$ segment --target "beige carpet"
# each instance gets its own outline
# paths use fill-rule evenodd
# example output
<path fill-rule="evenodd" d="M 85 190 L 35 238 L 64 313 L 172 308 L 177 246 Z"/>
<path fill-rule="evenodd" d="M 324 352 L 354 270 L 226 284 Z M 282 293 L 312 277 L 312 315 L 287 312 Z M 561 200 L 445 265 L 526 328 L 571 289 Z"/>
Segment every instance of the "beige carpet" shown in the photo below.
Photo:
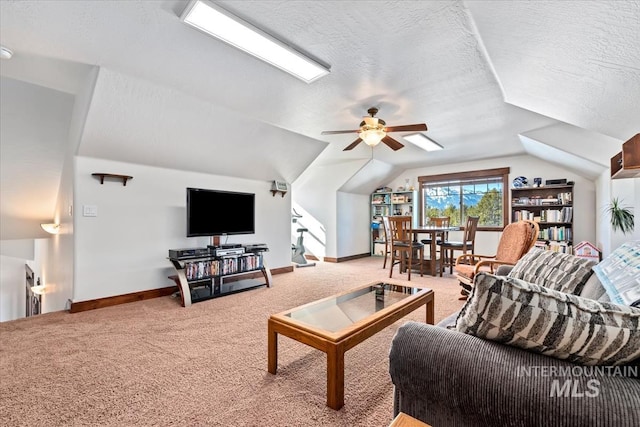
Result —
<path fill-rule="evenodd" d="M 172 296 L 74 314 L 58 312 L 0 324 L 0 417 L 3 425 L 55 426 L 64 425 L 99 425 L 122 426 L 136 425 L 297 426 L 386 426 L 392 421 L 392 385 L 388 372 L 388 351 L 394 332 L 407 319 L 424 321 L 425 312 L 422 308 L 347 352 L 345 358 L 345 405 L 339 412 L 326 408 L 326 355 L 283 336 L 279 338 L 278 375 L 267 373 L 267 318 L 271 314 L 376 280 L 387 279 L 388 270 L 382 270 L 382 258 L 366 258 L 338 264 L 324 263 L 274 277 L 274 288 L 262 288 L 203 302 L 184 309 Z M 459 287 L 452 277 L 438 278 L 414 274 L 411 283 L 429 286 L 435 291 L 436 322 L 461 307 Z M 393 279 L 403 283 L 407 277 L 396 272 Z"/>

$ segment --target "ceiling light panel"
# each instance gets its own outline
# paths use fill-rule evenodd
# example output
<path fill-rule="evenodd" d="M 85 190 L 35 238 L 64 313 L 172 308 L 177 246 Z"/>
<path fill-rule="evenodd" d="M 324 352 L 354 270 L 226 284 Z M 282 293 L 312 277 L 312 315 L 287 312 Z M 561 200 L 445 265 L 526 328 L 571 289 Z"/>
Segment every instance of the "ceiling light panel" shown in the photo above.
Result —
<path fill-rule="evenodd" d="M 282 42 L 218 6 L 208 1 L 202 0 L 195 0 L 190 3 L 181 16 L 181 20 L 189 25 L 221 40 L 291 74 L 308 83 L 312 82 L 329 73 L 330 69 L 296 51 Z"/>
<path fill-rule="evenodd" d="M 435 151 L 444 149 L 443 147 L 423 134 L 421 133 L 414 134 L 403 136 L 404 139 L 413 144 L 426 151 Z"/>

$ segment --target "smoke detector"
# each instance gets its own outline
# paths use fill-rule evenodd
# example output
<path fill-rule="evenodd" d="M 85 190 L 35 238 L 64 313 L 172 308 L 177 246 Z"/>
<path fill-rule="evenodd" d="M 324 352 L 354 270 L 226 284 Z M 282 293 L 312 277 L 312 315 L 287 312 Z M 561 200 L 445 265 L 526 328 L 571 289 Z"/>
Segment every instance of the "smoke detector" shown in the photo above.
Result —
<path fill-rule="evenodd" d="M 4 46 L 0 46 L 0 58 L 5 59 L 11 59 L 13 55 L 13 52 L 8 48 Z"/>

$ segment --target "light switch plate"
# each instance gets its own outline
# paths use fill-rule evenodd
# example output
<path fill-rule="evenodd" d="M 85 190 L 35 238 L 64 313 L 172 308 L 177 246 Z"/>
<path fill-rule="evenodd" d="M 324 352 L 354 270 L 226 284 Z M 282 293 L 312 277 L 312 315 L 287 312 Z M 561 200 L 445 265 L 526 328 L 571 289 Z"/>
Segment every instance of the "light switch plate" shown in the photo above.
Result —
<path fill-rule="evenodd" d="M 83 216 L 86 217 L 97 217 L 98 215 L 98 209 L 97 205 L 83 205 Z"/>

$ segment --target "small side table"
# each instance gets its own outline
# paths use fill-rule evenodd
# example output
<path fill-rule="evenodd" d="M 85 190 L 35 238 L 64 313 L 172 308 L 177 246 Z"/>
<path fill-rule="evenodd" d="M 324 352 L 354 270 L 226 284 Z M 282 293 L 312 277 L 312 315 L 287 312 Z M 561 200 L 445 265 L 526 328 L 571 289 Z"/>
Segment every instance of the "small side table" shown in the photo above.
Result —
<path fill-rule="evenodd" d="M 402 412 L 400 412 L 396 418 L 392 422 L 388 427 L 432 427 L 427 424 L 408 415 Z"/>

